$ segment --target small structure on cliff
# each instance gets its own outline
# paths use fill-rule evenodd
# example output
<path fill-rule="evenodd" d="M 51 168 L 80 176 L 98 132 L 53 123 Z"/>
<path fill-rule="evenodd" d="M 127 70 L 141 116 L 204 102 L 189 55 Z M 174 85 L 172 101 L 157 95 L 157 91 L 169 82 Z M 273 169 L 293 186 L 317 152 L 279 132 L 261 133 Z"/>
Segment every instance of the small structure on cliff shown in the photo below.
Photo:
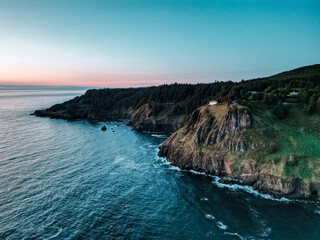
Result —
<path fill-rule="evenodd" d="M 216 100 L 211 100 L 209 103 L 209 105 L 213 106 L 211 105 L 216 105 L 218 102 Z"/>
<path fill-rule="evenodd" d="M 298 92 L 294 91 L 292 91 L 288 94 L 291 96 L 295 96 L 298 95 Z"/>

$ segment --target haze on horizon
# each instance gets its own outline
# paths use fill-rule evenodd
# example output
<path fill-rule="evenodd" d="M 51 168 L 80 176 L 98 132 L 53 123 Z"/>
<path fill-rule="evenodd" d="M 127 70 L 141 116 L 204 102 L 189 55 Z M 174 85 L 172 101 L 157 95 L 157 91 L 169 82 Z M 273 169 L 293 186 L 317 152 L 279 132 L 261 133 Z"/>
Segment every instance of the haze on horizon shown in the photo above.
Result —
<path fill-rule="evenodd" d="M 0 5 L 0 29 L 1 33 L 0 44 L 0 84 L 22 84 L 108 87 L 131 87 L 157 85 L 165 83 L 179 82 L 183 83 L 212 82 L 216 80 L 239 80 L 272 75 L 287 70 L 320 62 L 320 2 L 315 0 L 263 0 L 259 1 L 249 0 L 227 0 L 223 1 L 211 0 L 111 0 L 107 1 L 97 0 L 27 0 L 1 0 Z"/>

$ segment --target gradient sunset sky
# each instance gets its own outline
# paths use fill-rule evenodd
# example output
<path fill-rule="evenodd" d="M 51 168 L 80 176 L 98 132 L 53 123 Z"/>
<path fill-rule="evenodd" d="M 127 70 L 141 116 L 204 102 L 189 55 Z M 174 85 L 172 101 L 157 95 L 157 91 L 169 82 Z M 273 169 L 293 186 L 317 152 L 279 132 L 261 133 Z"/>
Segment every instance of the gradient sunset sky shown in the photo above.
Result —
<path fill-rule="evenodd" d="M 72 85 L 77 86 L 112 87 L 147 86 L 173 82 L 193 83 L 202 82 L 212 82 L 216 80 L 239 80 L 265 76 L 302 66 L 320 63 L 320 1 L 294 0 L 161 0 L 0 0 L 0 84 Z"/>

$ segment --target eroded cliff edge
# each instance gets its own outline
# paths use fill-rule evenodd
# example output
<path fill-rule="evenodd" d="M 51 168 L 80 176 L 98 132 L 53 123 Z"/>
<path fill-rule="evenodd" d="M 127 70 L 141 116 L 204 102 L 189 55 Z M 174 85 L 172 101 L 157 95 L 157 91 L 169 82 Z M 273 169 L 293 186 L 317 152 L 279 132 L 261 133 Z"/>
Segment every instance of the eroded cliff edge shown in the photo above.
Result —
<path fill-rule="evenodd" d="M 238 82 L 217 82 L 205 84 L 174 84 L 149 87 L 145 88 L 107 89 L 90 89 L 83 95 L 49 108 L 36 111 L 32 114 L 42 117 L 69 119 L 85 119 L 97 121 L 115 121 L 123 119 L 130 119 L 129 125 L 138 131 L 174 133 L 162 146 L 159 154 L 166 157 L 174 164 L 185 169 L 192 169 L 217 175 L 222 176 L 221 181 L 231 182 L 235 180 L 239 183 L 251 185 L 260 191 L 277 196 L 285 196 L 290 198 L 319 199 L 320 165 L 320 65 L 316 64 L 288 71 L 265 78 L 261 78 Z M 206 105 L 212 100 L 222 103 L 211 107 Z M 237 102 L 250 107 L 251 111 L 246 107 L 238 105 L 226 105 L 232 102 Z"/>
<path fill-rule="evenodd" d="M 151 132 L 171 134 L 177 130 L 181 125 L 187 114 L 176 114 L 176 105 L 172 103 L 167 103 L 157 104 L 152 102 L 144 104 L 135 110 L 131 108 L 127 109 L 123 108 L 118 109 L 115 111 L 109 111 L 102 109 L 90 108 L 80 101 L 76 103 L 76 107 L 69 107 L 67 102 L 63 104 L 67 106 L 61 106 L 62 104 L 59 104 L 55 105 L 50 108 L 42 110 L 36 110 L 33 114 L 40 117 L 47 117 L 70 120 L 77 119 L 86 119 L 96 121 L 120 121 L 125 119 L 129 126 L 131 126 L 135 131 L 142 132 Z"/>
<path fill-rule="evenodd" d="M 157 104 L 156 107 L 151 104 L 145 104 L 132 113 L 132 115 L 128 124 L 130 126 L 132 126 L 133 130 L 140 132 L 145 132 L 168 133 L 172 133 L 178 130 L 182 125 L 185 115 L 176 114 L 175 109 L 175 105 L 168 103 L 166 104 Z"/>
<path fill-rule="evenodd" d="M 286 170 L 288 166 L 295 171 L 298 171 L 301 164 L 306 164 L 310 168 L 316 168 L 320 167 L 311 164 L 318 164 L 318 161 L 314 162 L 304 156 L 298 156 L 291 154 L 283 157 L 277 162 L 270 158 L 282 149 L 277 141 L 273 139 L 272 134 L 267 134 L 267 126 L 263 125 L 260 118 L 257 120 L 248 107 L 242 106 L 235 104 L 229 106 L 226 104 L 219 104 L 214 106 L 204 106 L 197 109 L 191 114 L 185 124 L 160 146 L 159 156 L 164 157 L 174 165 L 182 169 L 199 171 L 214 175 L 221 177 L 221 181 L 229 183 L 237 182 L 238 183 L 251 186 L 260 192 L 269 194 L 275 197 L 284 197 L 297 199 L 320 200 L 320 181 L 318 181 L 318 173 L 314 172 L 307 179 L 296 174 L 292 177 Z"/>

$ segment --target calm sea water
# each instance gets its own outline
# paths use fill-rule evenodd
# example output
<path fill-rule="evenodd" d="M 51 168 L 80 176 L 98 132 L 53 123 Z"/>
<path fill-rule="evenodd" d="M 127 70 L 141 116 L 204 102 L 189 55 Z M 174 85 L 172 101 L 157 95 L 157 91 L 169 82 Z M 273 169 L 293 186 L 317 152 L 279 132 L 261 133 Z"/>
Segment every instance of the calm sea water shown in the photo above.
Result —
<path fill-rule="evenodd" d="M 95 124 L 84 121 L 69 121 L 45 118 L 39 118 L 28 115 L 36 109 L 47 107 L 55 103 L 64 101 L 80 94 L 80 92 L 52 91 L 0 91 L 0 239 L 320 239 L 320 206 L 311 203 L 270 200 L 250 192 L 249 188 L 228 187 L 216 184 L 214 178 L 189 172 L 180 171 L 157 156 L 157 148 L 167 137 L 132 132 L 129 127 L 113 122 L 107 122 L 108 131 L 99 131 L 103 123 Z M 110 127 L 115 128 L 115 132 L 111 132 Z"/>

